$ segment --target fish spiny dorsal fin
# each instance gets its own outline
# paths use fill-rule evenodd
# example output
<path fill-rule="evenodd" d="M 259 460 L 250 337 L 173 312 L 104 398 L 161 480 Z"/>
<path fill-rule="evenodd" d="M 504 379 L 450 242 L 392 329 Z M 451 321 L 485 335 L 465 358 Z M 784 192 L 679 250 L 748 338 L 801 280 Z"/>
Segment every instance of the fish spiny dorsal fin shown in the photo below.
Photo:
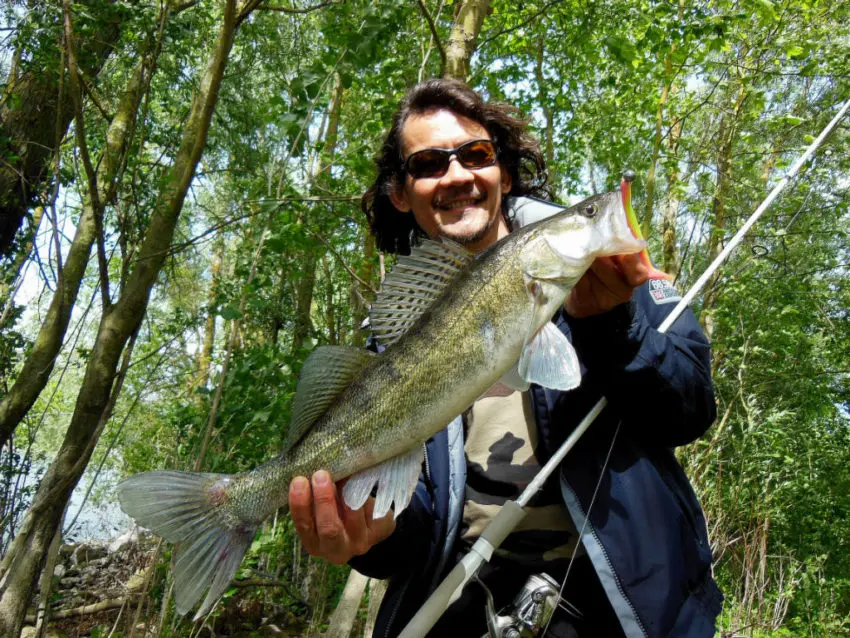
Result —
<path fill-rule="evenodd" d="M 373 335 L 383 345 L 388 346 L 405 334 L 410 328 L 444 291 L 449 283 L 470 263 L 475 260 L 475 256 L 459 244 L 445 239 L 441 241 L 426 240 L 412 250 L 411 254 L 400 258 L 383 283 L 381 291 L 370 309 L 370 318 Z"/>
<path fill-rule="evenodd" d="M 302 369 L 293 402 L 291 423 L 285 447 L 287 451 L 299 441 L 345 387 L 350 383 L 375 354 L 364 349 L 346 346 L 323 346 L 317 348 L 309 355 Z"/>

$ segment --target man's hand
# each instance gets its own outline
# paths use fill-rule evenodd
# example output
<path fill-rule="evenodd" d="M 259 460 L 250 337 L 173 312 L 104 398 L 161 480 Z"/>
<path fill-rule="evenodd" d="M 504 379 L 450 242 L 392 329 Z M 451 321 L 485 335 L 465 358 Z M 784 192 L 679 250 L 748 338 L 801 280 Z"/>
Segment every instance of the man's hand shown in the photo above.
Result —
<path fill-rule="evenodd" d="M 565 303 L 567 313 L 577 319 L 600 314 L 630 300 L 634 289 L 649 280 L 649 269 L 641 258 L 640 253 L 596 258 L 590 268 L 573 288 Z"/>
<path fill-rule="evenodd" d="M 291 481 L 289 489 L 289 507 L 296 530 L 304 547 L 310 555 L 322 557 L 337 565 L 347 563 L 352 557 L 364 554 L 373 546 L 390 536 L 395 528 L 395 519 L 392 511 L 382 518 L 373 521 L 374 498 L 369 498 L 363 507 L 355 511 L 350 509 L 343 501 L 335 485 L 326 471 L 317 471 L 312 478 L 312 486 L 306 477 L 296 477 Z"/>

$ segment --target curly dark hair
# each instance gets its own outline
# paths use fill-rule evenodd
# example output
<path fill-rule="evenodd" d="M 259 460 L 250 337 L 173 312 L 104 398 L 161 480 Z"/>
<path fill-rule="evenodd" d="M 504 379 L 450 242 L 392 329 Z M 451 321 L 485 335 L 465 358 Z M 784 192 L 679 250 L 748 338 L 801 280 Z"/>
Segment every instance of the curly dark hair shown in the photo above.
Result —
<path fill-rule="evenodd" d="M 506 104 L 488 104 L 474 91 L 461 81 L 449 79 L 432 79 L 417 84 L 408 90 L 392 120 L 392 125 L 376 158 L 378 174 L 374 183 L 362 197 L 361 208 L 367 216 L 379 249 L 390 253 L 409 254 L 411 246 L 426 236 L 411 214 L 403 214 L 392 204 L 389 193 L 403 181 L 404 175 L 401 142 L 401 130 L 409 117 L 444 108 L 478 122 L 487 129 L 498 149 L 500 163 L 508 172 L 511 178 L 511 196 L 529 195 L 547 200 L 551 199 L 544 162 L 537 140 L 528 132 L 528 121 L 517 108 Z M 503 197 L 502 213 L 511 229 L 507 203 Z"/>

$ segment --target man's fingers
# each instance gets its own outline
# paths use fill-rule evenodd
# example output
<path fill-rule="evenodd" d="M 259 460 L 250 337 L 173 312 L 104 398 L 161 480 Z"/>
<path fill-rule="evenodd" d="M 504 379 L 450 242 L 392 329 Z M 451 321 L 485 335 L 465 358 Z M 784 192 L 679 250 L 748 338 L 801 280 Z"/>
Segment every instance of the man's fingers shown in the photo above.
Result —
<path fill-rule="evenodd" d="M 331 480 L 328 472 L 321 470 L 313 474 L 312 485 L 316 531 L 319 541 L 321 555 L 327 557 L 330 561 L 338 564 L 346 560 L 347 541 L 346 532 L 338 508 L 336 487 Z"/>
<path fill-rule="evenodd" d="M 396 525 L 394 512 L 391 509 L 384 517 L 377 519 L 373 518 L 375 498 L 370 497 L 362 509 L 364 513 L 365 520 L 368 527 L 368 543 L 370 547 L 375 544 L 384 540 L 390 536 L 395 529 Z"/>
<path fill-rule="evenodd" d="M 289 491 L 289 501 L 290 513 L 297 532 L 306 550 L 311 554 L 319 552 L 319 540 L 316 532 L 313 508 L 312 494 L 309 481 L 304 477 L 295 477 L 290 484 Z"/>
<path fill-rule="evenodd" d="M 344 503 L 342 505 L 342 518 L 345 530 L 348 537 L 350 550 L 353 555 L 360 555 L 365 553 L 370 548 L 368 522 L 365 516 L 365 506 L 357 510 L 353 510 Z"/>
<path fill-rule="evenodd" d="M 616 261 L 609 257 L 600 257 L 595 260 L 591 266 L 591 272 L 611 295 L 619 299 L 623 298 L 628 299 L 631 295 L 632 287 L 628 282 L 622 266 Z"/>
<path fill-rule="evenodd" d="M 646 282 L 649 278 L 649 268 L 645 261 L 641 252 L 627 255 L 619 255 L 613 258 L 619 263 L 623 276 L 630 286 L 634 288 L 639 286 Z"/>

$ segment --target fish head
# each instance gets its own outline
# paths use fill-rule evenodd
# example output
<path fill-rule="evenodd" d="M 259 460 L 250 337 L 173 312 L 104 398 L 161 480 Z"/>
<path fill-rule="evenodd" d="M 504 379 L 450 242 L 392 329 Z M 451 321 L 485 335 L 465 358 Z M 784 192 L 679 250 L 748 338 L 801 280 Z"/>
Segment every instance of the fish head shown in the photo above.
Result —
<path fill-rule="evenodd" d="M 529 235 L 520 255 L 524 273 L 530 279 L 571 282 L 577 280 L 597 257 L 641 252 L 646 246 L 646 242 L 635 237 L 631 230 L 619 190 L 592 197 L 529 227 Z"/>

